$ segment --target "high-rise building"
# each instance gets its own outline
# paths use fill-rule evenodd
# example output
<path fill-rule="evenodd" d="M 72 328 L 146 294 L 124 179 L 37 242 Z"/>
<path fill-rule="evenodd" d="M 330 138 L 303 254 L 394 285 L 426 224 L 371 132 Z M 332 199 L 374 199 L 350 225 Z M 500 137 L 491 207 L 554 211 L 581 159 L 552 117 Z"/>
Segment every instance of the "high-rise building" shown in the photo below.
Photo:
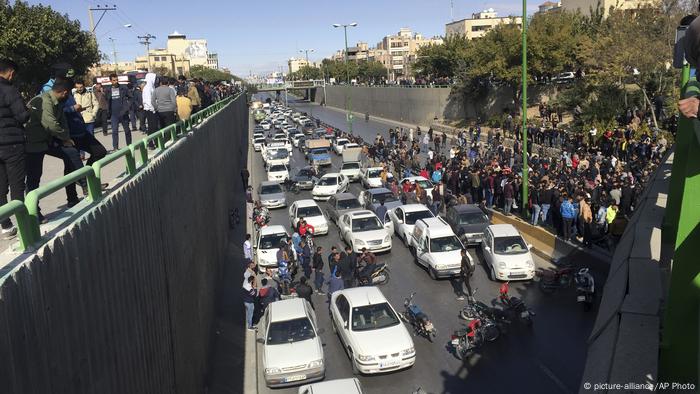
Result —
<path fill-rule="evenodd" d="M 169 35 L 168 34 L 167 45 L 167 52 L 177 57 L 186 59 L 190 61 L 191 66 L 199 65 L 205 67 L 209 66 L 209 54 L 207 44 L 207 40 L 203 39 L 187 39 L 186 35 L 176 31 Z"/>
<path fill-rule="evenodd" d="M 596 9 L 599 5 L 602 9 L 604 17 L 608 15 L 611 8 L 623 10 L 632 10 L 641 8 L 645 6 L 652 6 L 658 3 L 658 0 L 562 0 L 561 4 L 561 8 L 566 11 L 573 12 L 579 11 L 584 15 L 590 15 L 592 10 Z"/>
<path fill-rule="evenodd" d="M 299 58 L 295 58 L 293 57 L 288 60 L 288 67 L 289 73 L 293 73 L 306 66 L 310 65 L 311 64 L 305 60 L 307 59 Z"/>
<path fill-rule="evenodd" d="M 417 58 L 418 50 L 422 47 L 430 45 L 438 45 L 443 43 L 442 38 L 438 37 L 426 38 L 421 34 L 412 32 L 410 28 L 401 28 L 397 34 L 385 36 L 377 45 L 376 50 L 381 52 L 373 54 L 372 58 L 383 63 L 388 70 L 388 80 L 394 80 L 404 78 L 411 76 L 411 67 Z"/>
<path fill-rule="evenodd" d="M 469 39 L 480 38 L 496 26 L 502 24 L 514 24 L 519 27 L 522 26 L 522 17 L 518 16 L 498 17 L 496 12 L 492 7 L 481 12 L 472 14 L 472 18 L 463 19 L 446 24 L 446 37 L 450 37 L 462 35 Z"/>

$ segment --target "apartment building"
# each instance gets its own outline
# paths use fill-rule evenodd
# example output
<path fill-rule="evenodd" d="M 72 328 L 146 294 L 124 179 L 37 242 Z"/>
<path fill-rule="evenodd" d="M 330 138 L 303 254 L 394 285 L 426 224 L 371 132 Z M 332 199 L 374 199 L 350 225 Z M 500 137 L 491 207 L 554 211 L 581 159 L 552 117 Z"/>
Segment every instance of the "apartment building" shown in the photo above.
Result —
<path fill-rule="evenodd" d="M 514 24 L 520 28 L 522 25 L 522 17 L 518 16 L 499 17 L 493 7 L 489 9 L 473 14 L 471 18 L 463 19 L 446 24 L 446 37 L 460 36 L 464 36 L 468 39 L 480 38 L 495 27 L 501 24 Z"/>

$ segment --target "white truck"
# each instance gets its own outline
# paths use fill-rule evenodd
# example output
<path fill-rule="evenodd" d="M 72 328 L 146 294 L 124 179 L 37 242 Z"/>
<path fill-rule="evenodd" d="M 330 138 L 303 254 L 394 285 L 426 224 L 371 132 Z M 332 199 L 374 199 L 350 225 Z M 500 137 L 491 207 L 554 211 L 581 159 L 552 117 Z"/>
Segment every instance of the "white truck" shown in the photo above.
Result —
<path fill-rule="evenodd" d="M 358 147 L 353 148 L 347 148 L 342 150 L 342 157 L 343 161 L 341 167 L 340 173 L 347 177 L 351 182 L 359 181 L 361 172 L 362 162 L 361 163 L 362 148 Z"/>

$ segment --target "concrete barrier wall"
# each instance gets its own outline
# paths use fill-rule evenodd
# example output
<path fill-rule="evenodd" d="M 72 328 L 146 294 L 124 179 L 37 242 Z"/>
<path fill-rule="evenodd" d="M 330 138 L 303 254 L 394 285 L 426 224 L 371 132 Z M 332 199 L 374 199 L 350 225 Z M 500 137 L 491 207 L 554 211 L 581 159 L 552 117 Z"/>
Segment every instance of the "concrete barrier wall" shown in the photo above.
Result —
<path fill-rule="evenodd" d="M 218 280 L 222 271 L 229 232 L 228 213 L 232 207 L 234 183 L 240 183 L 239 172 L 246 158 L 248 118 L 245 97 L 240 97 L 170 149 L 143 171 L 5 277 L 0 287 L 0 392 L 11 394 L 48 393 L 202 393 L 208 364 Z"/>
<path fill-rule="evenodd" d="M 345 98 L 347 93 L 353 111 L 402 122 L 423 125 L 432 123 L 434 119 L 458 120 L 480 116 L 485 119 L 493 114 L 502 113 L 505 108 L 514 109 L 512 89 L 505 87 L 495 88 L 484 97 L 480 98 L 469 97 L 462 94 L 453 93 L 451 88 L 410 88 L 353 86 L 349 87 L 334 85 L 328 85 L 325 89 L 319 88 L 312 97 L 316 103 L 325 102 L 329 106 L 345 109 Z M 546 94 L 551 94 L 556 87 L 546 86 L 535 86 L 528 89 L 531 104 L 536 104 Z"/>

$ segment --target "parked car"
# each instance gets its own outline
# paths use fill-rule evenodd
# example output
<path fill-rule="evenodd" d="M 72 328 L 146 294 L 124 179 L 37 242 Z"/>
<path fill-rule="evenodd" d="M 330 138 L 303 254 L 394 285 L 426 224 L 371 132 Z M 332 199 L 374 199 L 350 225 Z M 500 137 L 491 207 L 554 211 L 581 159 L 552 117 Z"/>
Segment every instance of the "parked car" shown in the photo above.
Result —
<path fill-rule="evenodd" d="M 330 197 L 328 201 L 328 218 L 336 224 L 339 217 L 346 213 L 363 209 L 358 199 L 351 193 L 346 192 L 344 193 L 339 193 Z"/>
<path fill-rule="evenodd" d="M 415 363 L 416 357 L 415 347 L 410 334 L 401 321 L 398 314 L 376 286 L 345 289 L 333 293 L 330 304 L 330 310 L 332 325 L 350 359 L 354 374 L 372 374 L 389 372 L 411 367 Z"/>
<path fill-rule="evenodd" d="M 260 272 L 264 272 L 268 268 L 277 269 L 277 261 L 276 254 L 282 242 L 286 242 L 290 238 L 289 235 L 282 225 L 270 225 L 259 228 L 261 229 L 256 233 L 253 247 L 255 250 L 254 258 Z"/>
<path fill-rule="evenodd" d="M 390 190 L 382 187 L 367 190 L 360 193 L 359 199 L 365 209 L 375 212 L 381 201 L 383 201 L 386 208 L 390 210 L 399 206 L 402 205 L 401 201 L 396 198 Z"/>
<path fill-rule="evenodd" d="M 489 216 L 477 205 L 473 204 L 464 204 L 454 206 L 448 209 L 446 213 L 445 219 L 464 244 L 478 244 L 482 242 L 484 232 L 490 224 Z"/>
<path fill-rule="evenodd" d="M 286 197 L 281 185 L 280 182 L 272 181 L 265 181 L 260 184 L 258 191 L 258 196 L 262 206 L 269 208 L 278 208 L 286 206 Z"/>
<path fill-rule="evenodd" d="M 409 241 L 410 249 L 418 264 L 426 268 L 432 279 L 456 276 L 460 274 L 461 268 L 461 251 L 464 247 L 449 225 L 441 218 L 437 217 L 418 220 L 414 227 L 413 232 Z M 471 257 L 467 254 L 472 266 Z"/>
<path fill-rule="evenodd" d="M 416 222 L 421 219 L 431 218 L 435 215 L 424 204 L 407 204 L 395 208 L 388 211 L 388 215 L 394 226 L 394 231 L 406 246 L 408 246 L 408 240 L 412 233 Z"/>
<path fill-rule="evenodd" d="M 262 359 L 265 380 L 268 387 L 281 387 L 299 384 L 301 382 L 309 382 L 321 380 L 325 377 L 325 364 L 322 344 L 319 334 L 323 332 L 318 327 L 316 316 L 309 302 L 302 298 L 291 298 L 270 303 L 267 307 L 260 323 L 263 337 L 257 341 L 263 344 Z"/>
<path fill-rule="evenodd" d="M 291 227 L 295 230 L 298 226 L 299 218 L 304 218 L 306 222 L 314 227 L 315 235 L 320 235 L 327 234 L 329 230 L 328 222 L 326 217 L 321 210 L 316 201 L 310 199 L 296 200 L 289 208 L 289 218 Z"/>
<path fill-rule="evenodd" d="M 347 192 L 349 185 L 349 181 L 347 177 L 339 173 L 327 173 L 319 178 L 312 191 L 313 200 L 328 200 L 333 195 L 338 193 Z"/>
<path fill-rule="evenodd" d="M 535 267 L 533 258 L 530 251 L 531 246 L 527 244 L 517 229 L 512 224 L 498 224 L 496 225 L 491 225 L 486 228 L 481 246 L 485 262 L 488 268 L 490 278 L 495 281 L 500 280 L 508 281 L 513 280 L 528 280 L 533 278 L 535 274 Z"/>
<path fill-rule="evenodd" d="M 392 247 L 393 222 L 389 221 L 382 223 L 374 212 L 366 210 L 359 210 L 346 213 L 339 217 L 337 221 L 341 238 L 352 248 L 355 253 L 360 253 L 363 247 L 372 252 L 383 252 L 390 251 Z"/>

